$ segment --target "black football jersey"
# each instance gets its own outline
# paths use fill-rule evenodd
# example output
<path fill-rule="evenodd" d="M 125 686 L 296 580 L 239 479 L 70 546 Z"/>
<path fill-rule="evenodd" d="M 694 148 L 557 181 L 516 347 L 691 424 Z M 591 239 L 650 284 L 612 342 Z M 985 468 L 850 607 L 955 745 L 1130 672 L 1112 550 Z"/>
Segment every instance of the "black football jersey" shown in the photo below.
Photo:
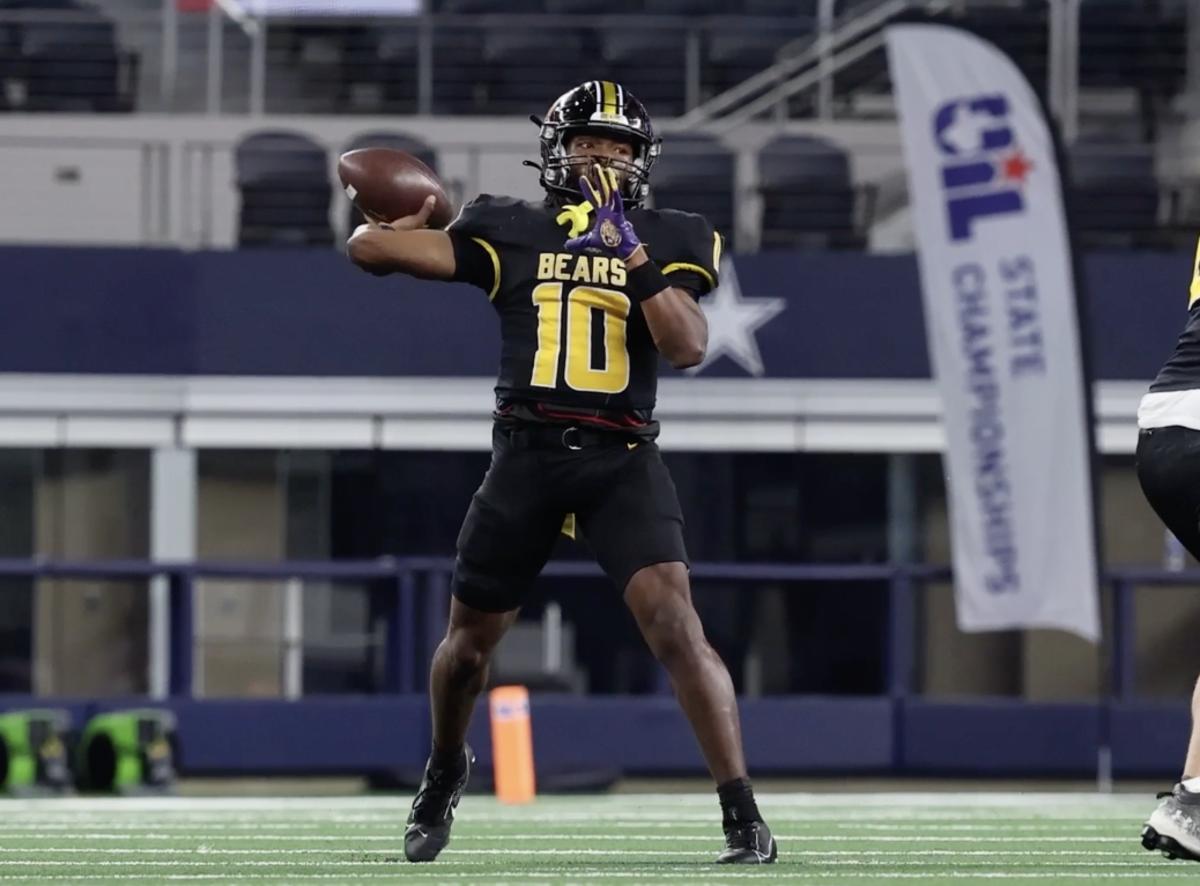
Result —
<path fill-rule="evenodd" d="M 1151 392 L 1176 391 L 1200 388 L 1200 241 L 1198 241 L 1196 256 L 1193 265 L 1193 274 L 1189 295 L 1189 311 L 1186 325 L 1173 352 L 1161 369 L 1150 388 Z"/>
<path fill-rule="evenodd" d="M 626 267 L 619 259 L 596 255 L 573 255 L 562 248 L 570 233 L 572 215 L 581 209 L 483 194 L 465 206 L 448 228 L 453 239 L 457 266 L 456 279 L 473 284 L 487 293 L 501 320 L 502 349 L 496 392 L 502 411 L 510 404 L 535 404 L 548 415 L 554 408 L 603 416 L 634 416 L 647 423 L 655 403 L 658 355 L 639 304 L 626 293 Z M 671 210 L 628 209 L 627 215 L 651 258 L 674 285 L 701 297 L 717 285 L 722 239 L 702 216 Z"/>

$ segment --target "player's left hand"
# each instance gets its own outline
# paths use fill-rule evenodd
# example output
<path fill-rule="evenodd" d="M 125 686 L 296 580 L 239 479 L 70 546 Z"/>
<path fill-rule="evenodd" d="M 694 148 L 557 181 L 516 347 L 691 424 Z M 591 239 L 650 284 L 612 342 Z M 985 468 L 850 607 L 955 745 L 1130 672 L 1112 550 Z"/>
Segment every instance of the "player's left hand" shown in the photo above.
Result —
<path fill-rule="evenodd" d="M 585 197 L 595 209 L 595 222 L 590 231 L 580 236 L 567 240 L 564 247 L 567 251 L 576 254 L 587 252 L 605 254 L 624 260 L 628 259 L 642 245 L 631 224 L 625 217 L 616 171 L 597 165 L 593 166 L 593 173 L 598 184 L 594 185 L 587 175 L 580 178 L 580 188 Z"/>

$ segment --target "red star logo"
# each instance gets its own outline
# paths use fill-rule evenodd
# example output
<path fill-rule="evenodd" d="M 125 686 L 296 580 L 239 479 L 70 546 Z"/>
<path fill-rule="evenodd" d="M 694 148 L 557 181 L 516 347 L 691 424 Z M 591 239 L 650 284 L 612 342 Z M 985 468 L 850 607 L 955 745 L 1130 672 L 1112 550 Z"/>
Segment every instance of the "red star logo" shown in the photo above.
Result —
<path fill-rule="evenodd" d="M 1001 161 L 1001 174 L 1003 179 L 1024 185 L 1025 180 L 1033 166 L 1022 152 L 1018 149 Z"/>

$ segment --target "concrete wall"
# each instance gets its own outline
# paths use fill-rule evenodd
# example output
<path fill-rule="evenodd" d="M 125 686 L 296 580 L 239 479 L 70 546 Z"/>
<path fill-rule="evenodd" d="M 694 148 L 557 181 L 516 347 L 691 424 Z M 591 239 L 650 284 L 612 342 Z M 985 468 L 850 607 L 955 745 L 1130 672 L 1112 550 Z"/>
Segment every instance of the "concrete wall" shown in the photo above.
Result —
<path fill-rule="evenodd" d="M 147 595 L 145 582 L 39 581 L 34 616 L 35 692 L 48 695 L 107 696 L 144 693 L 147 683 Z M 66 560 L 144 558 L 148 551 L 148 453 L 137 450 L 55 450 L 43 452 L 33 508 L 37 556 Z"/>
<path fill-rule="evenodd" d="M 281 583 L 229 580 L 198 582 L 196 600 L 196 664 L 198 692 L 206 697 L 251 696 L 277 696 L 281 694 L 282 662 L 283 589 Z M 278 452 L 202 452 L 198 461 L 198 558 L 218 560 L 282 560 L 285 551 L 286 503 Z"/>

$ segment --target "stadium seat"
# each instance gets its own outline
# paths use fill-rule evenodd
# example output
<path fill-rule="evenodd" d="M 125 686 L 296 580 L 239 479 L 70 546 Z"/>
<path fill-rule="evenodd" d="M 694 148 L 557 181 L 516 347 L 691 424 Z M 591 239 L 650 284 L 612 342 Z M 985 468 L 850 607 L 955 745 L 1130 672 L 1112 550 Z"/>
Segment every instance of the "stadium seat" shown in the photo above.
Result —
<path fill-rule="evenodd" d="M 823 139 L 803 136 L 780 136 L 766 145 L 758 156 L 759 185 L 763 200 L 761 245 L 764 249 L 779 248 L 860 249 L 866 241 L 855 225 L 856 192 L 850 176 L 849 159 L 844 151 Z"/>
<path fill-rule="evenodd" d="M 739 16 L 710 19 L 707 23 L 704 76 L 705 86 L 717 92 L 731 88 L 756 73 L 774 64 L 778 53 L 788 43 L 812 33 L 814 26 L 813 19 L 798 17 L 780 18 Z"/>
<path fill-rule="evenodd" d="M 326 150 L 305 135 L 286 131 L 268 131 L 246 136 L 235 151 L 236 179 L 242 198 L 239 220 L 239 245 L 244 246 L 279 246 L 332 245 L 333 235 L 329 220 L 331 197 Z"/>
<path fill-rule="evenodd" d="M 642 0 L 545 0 L 545 8 L 548 13 L 569 15 L 578 14 L 611 15 L 631 14 L 643 11 Z"/>
<path fill-rule="evenodd" d="M 386 148 L 403 151 L 416 157 L 437 173 L 438 167 L 437 156 L 432 147 L 415 137 L 395 132 L 369 132 L 358 136 L 345 146 L 344 150 L 348 151 L 365 148 Z M 362 215 L 352 203 L 349 209 L 347 224 L 348 233 L 364 221 Z"/>
<path fill-rule="evenodd" d="M 742 12 L 749 15 L 777 17 L 785 17 L 794 16 L 810 18 L 815 18 L 817 14 L 818 0 L 742 0 Z"/>
<path fill-rule="evenodd" d="M 13 91 L 21 97 L 13 104 L 16 109 L 34 111 L 106 111 L 127 109 L 129 103 L 121 98 L 121 55 L 116 47 L 114 23 L 94 8 L 66 0 L 8 0 L 0 9 L 17 12 L 45 10 L 56 14 L 52 19 L 15 18 L 7 29 L 8 52 L 0 49 L 0 56 L 7 56 L 7 75 L 20 85 Z"/>
<path fill-rule="evenodd" d="M 1068 207 L 1079 246 L 1086 248 L 1102 248 L 1152 246 L 1162 243 L 1166 235 L 1159 226 L 1160 189 L 1155 176 L 1153 146 L 1082 140 L 1072 146 L 1069 153 L 1071 192 Z"/>
<path fill-rule="evenodd" d="M 343 48 L 341 67 L 343 106 L 354 111 L 368 110 L 383 113 L 414 113 L 418 110 L 419 48 L 419 32 L 417 27 L 408 26 L 363 29 L 348 37 Z"/>
<path fill-rule="evenodd" d="M 1079 71 L 1080 85 L 1086 87 L 1121 87 L 1130 85 L 1129 77 L 1136 74 L 1139 60 L 1146 40 L 1153 39 L 1153 20 L 1146 16 L 1143 9 L 1124 0 L 1082 0 L 1080 12 L 1079 55 Z"/>
<path fill-rule="evenodd" d="M 1047 81 L 1047 62 L 1049 50 L 1048 23 L 1046 4 L 1029 2 L 1022 7 L 1007 8 L 997 7 L 969 8 L 960 22 L 981 37 L 994 43 L 1009 55 L 1030 81 L 1036 91 L 1044 95 Z"/>
<path fill-rule="evenodd" d="M 594 66 L 589 65 L 584 40 L 578 31 L 561 28 L 534 28 L 514 26 L 503 18 L 487 23 L 482 56 L 488 71 L 488 86 L 485 113 L 503 113 L 526 114 L 543 111 L 552 99 L 594 72 Z"/>
<path fill-rule="evenodd" d="M 678 27 L 635 26 L 623 18 L 603 19 L 599 35 L 599 55 L 603 63 L 605 77 L 621 83 L 642 101 L 653 119 L 681 115 L 685 109 L 687 65 L 687 32 Z"/>
<path fill-rule="evenodd" d="M 483 113 L 486 106 L 486 72 L 480 62 L 483 38 L 479 29 L 435 27 L 433 34 L 433 106 L 435 113 Z M 414 65 L 417 55 L 414 50 Z"/>
<path fill-rule="evenodd" d="M 716 140 L 710 137 L 689 135 L 668 137 L 664 141 L 662 155 L 652 170 L 651 185 L 651 198 L 655 208 L 670 208 L 702 214 L 727 238 L 734 234 L 734 155 Z"/>
<path fill-rule="evenodd" d="M 437 114 L 458 114 L 483 113 L 485 109 L 487 72 L 481 64 L 482 32 L 478 29 L 436 25 L 432 32 L 432 111 Z M 418 97 L 420 34 L 415 26 L 398 26 L 378 29 L 362 43 L 354 64 L 355 76 L 364 84 L 378 84 L 382 94 L 382 112 L 416 113 Z"/>
<path fill-rule="evenodd" d="M 1139 137 L 1148 141 L 1157 140 L 1163 119 L 1170 117 L 1171 97 L 1179 93 L 1184 87 L 1187 68 L 1188 14 L 1184 9 L 1174 7 L 1165 0 L 1160 0 L 1161 9 L 1155 10 L 1156 4 L 1152 3 L 1142 13 L 1144 22 L 1137 32 L 1136 55 L 1127 61 L 1127 82 L 1123 85 L 1135 89 L 1142 123 Z M 1189 14 L 1200 14 L 1199 10 Z"/>
<path fill-rule="evenodd" d="M 438 0 L 433 6 L 433 11 L 445 14 L 459 14 L 464 15 L 510 13 L 536 14 L 543 11 L 541 0 Z"/>
<path fill-rule="evenodd" d="M 20 48 L 19 28 L 15 23 L 8 21 L 0 21 L 0 84 L 15 84 L 23 81 L 24 69 Z M 2 88 L 0 92 L 0 110 L 7 110 L 12 106 L 18 104 L 18 100 L 24 97 L 15 95 L 10 98 L 10 88 Z"/>
<path fill-rule="evenodd" d="M 698 16 L 708 15 L 729 14 L 738 12 L 738 0 L 645 0 L 645 13 L 659 15 Z"/>

